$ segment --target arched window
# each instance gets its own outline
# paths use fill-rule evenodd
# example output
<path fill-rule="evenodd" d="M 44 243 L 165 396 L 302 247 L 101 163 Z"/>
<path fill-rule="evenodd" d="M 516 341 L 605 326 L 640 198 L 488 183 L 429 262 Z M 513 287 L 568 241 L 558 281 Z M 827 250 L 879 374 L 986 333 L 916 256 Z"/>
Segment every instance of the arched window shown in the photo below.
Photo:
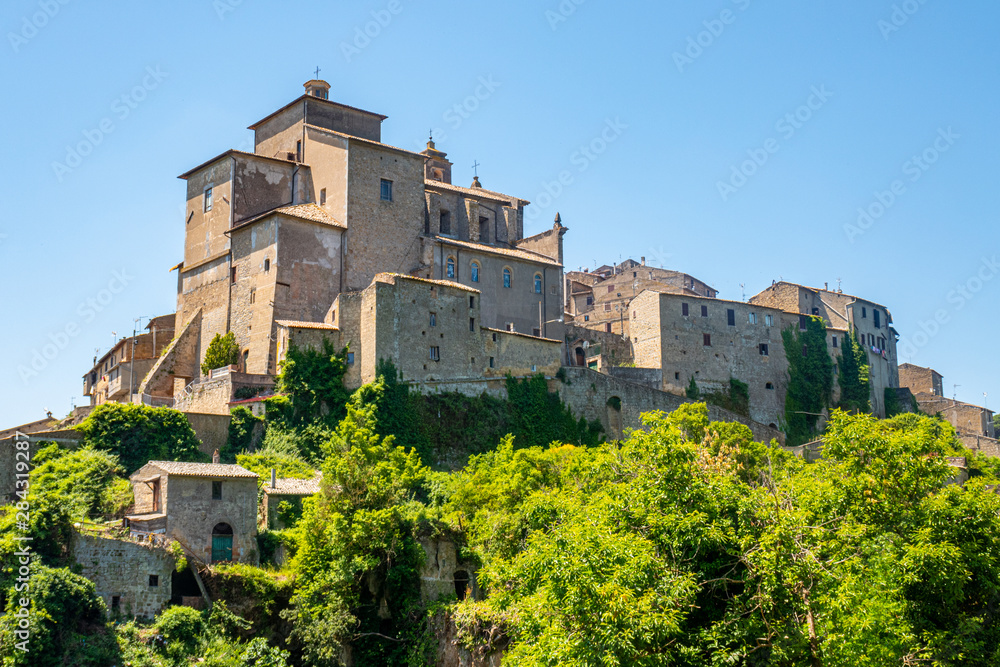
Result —
<path fill-rule="evenodd" d="M 471 263 L 471 268 L 470 273 L 472 282 L 477 283 L 479 282 L 479 277 L 480 267 L 479 263 L 475 261 Z"/>
<path fill-rule="evenodd" d="M 270 259 L 266 258 L 264 261 L 264 273 L 269 272 L 270 268 Z"/>
<path fill-rule="evenodd" d="M 534 277 L 534 292 L 537 294 L 541 294 L 543 289 L 542 278 L 541 274 L 536 273 Z"/>
<path fill-rule="evenodd" d="M 511 270 L 505 267 L 503 270 L 503 288 L 511 288 Z"/>
<path fill-rule="evenodd" d="M 452 257 L 448 257 L 446 264 L 446 275 L 448 279 L 454 279 L 456 274 L 455 267 L 455 259 Z"/>
<path fill-rule="evenodd" d="M 219 562 L 232 561 L 233 557 L 233 531 L 230 525 L 225 523 L 219 523 L 212 529 L 212 562 Z"/>

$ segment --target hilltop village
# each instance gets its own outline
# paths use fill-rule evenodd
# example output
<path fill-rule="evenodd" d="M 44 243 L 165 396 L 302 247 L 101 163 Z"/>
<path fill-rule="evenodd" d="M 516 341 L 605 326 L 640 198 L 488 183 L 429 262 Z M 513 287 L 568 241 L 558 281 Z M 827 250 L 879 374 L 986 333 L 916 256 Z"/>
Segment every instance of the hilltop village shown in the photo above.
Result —
<path fill-rule="evenodd" d="M 644 257 L 584 270 L 569 270 L 562 246 L 569 229 L 558 214 L 549 230 L 525 236 L 525 199 L 490 189 L 476 178 L 468 186 L 453 183 L 453 164 L 431 138 L 420 153 L 382 143 L 384 115 L 332 101 L 328 82 L 311 79 L 300 97 L 249 126 L 255 135 L 253 152 L 230 150 L 205 160 L 179 176 L 187 185 L 183 256 L 176 266 L 177 312 L 150 319 L 141 332 L 121 339 L 82 375 L 89 404 L 62 421 L 51 418 L 0 432 L 5 462 L 23 441 L 36 453 L 44 442 L 72 450 L 82 437 L 72 428 L 105 403 L 171 408 L 183 414 L 197 438 L 202 461 L 142 461 L 130 474 L 124 536 L 78 533 L 73 538 L 73 558 L 110 611 L 152 617 L 172 603 L 200 607 L 209 594 L 195 566 L 178 578 L 176 542 L 186 559 L 206 566 L 222 562 L 261 563 L 258 531 L 285 527 L 287 508 L 321 491 L 319 475 L 294 477 L 223 461 L 237 408 L 263 418 L 284 364 L 296 350 L 343 350 L 343 389 L 349 393 L 377 380 L 389 361 L 400 383 L 416 394 L 508 398 L 512 380 L 539 380 L 571 413 L 615 441 L 643 428 L 643 413 L 672 412 L 690 403 L 705 402 L 712 422 L 740 424 L 760 443 L 772 443 L 800 456 L 817 455 L 817 442 L 836 407 L 885 418 L 907 412 L 939 415 L 950 422 L 962 444 L 973 452 L 1000 457 L 992 411 L 946 398 L 940 372 L 898 362 L 897 334 L 889 306 L 838 290 L 780 281 L 744 301 L 729 301 L 697 276 L 646 264 Z M 421 593 L 428 601 L 443 592 L 476 596 L 475 565 L 451 538 L 424 536 Z M 227 362 L 214 367 L 209 350 L 218 340 L 230 340 Z M 4 465 L 3 496 L 15 501 L 18 487 L 10 465 Z"/>

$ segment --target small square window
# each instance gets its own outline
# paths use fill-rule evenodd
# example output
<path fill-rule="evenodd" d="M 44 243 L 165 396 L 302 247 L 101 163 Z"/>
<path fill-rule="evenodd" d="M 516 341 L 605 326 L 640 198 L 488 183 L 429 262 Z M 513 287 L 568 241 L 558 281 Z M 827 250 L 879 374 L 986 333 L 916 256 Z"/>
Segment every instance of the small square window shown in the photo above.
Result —
<path fill-rule="evenodd" d="M 217 500 L 222 499 L 222 481 L 212 481 L 212 499 Z"/>
<path fill-rule="evenodd" d="M 774 325 L 773 324 L 773 315 L 767 314 L 769 315 L 765 315 L 765 325 L 769 327 Z"/>
<path fill-rule="evenodd" d="M 674 374 L 675 380 L 680 380 L 680 374 L 679 372 L 675 372 L 675 376 Z"/>
<path fill-rule="evenodd" d="M 769 345 L 765 343 L 761 343 L 759 346 L 759 352 L 761 356 L 769 356 Z"/>
<path fill-rule="evenodd" d="M 213 187 L 207 187 L 204 192 L 204 212 L 208 212 L 212 210 L 213 204 Z"/>
<path fill-rule="evenodd" d="M 393 182 L 386 179 L 381 179 L 381 200 L 386 201 L 393 201 Z"/>
<path fill-rule="evenodd" d="M 584 317 L 584 321 L 586 322 L 589 321 L 589 315 L 585 315 Z"/>
<path fill-rule="evenodd" d="M 159 583 L 158 584 L 159 579 L 158 575 L 153 575 L 149 575 L 148 585 L 151 587 L 158 587 Z"/>
<path fill-rule="evenodd" d="M 748 314 L 748 323 L 752 325 L 756 325 L 757 323 L 757 314 L 752 312 Z"/>
<path fill-rule="evenodd" d="M 541 330 L 538 328 L 533 328 L 532 333 L 533 331 L 533 336 L 538 337 L 542 336 L 541 335 Z"/>
<path fill-rule="evenodd" d="M 610 303 L 606 303 L 604 307 L 605 312 L 610 312 L 612 309 L 612 307 Z"/>

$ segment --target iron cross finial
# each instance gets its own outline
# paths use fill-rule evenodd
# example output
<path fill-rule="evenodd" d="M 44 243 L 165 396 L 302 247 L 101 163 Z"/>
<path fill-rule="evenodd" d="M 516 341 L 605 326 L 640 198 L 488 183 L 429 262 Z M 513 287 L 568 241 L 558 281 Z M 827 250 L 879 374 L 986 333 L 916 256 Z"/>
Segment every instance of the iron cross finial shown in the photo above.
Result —
<path fill-rule="evenodd" d="M 478 167 L 482 165 L 476 161 L 474 161 L 473 168 L 475 177 L 478 178 Z"/>
<path fill-rule="evenodd" d="M 315 71 L 315 77 L 318 81 L 320 72 L 321 71 L 318 65 Z"/>

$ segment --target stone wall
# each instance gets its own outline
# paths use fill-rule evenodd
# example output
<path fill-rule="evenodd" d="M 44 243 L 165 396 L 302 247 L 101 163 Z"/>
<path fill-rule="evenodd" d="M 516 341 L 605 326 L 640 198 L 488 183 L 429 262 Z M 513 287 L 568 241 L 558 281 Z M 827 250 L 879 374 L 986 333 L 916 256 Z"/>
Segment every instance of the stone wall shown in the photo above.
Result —
<path fill-rule="evenodd" d="M 162 547 L 151 544 L 81 534 L 74 531 L 70 551 L 81 569 L 80 573 L 95 584 L 96 591 L 111 612 L 115 611 L 114 598 L 118 599 L 117 609 L 126 617 L 153 617 L 171 601 L 171 580 L 176 564 L 171 552 Z"/>
<path fill-rule="evenodd" d="M 184 414 L 201 443 L 199 450 L 210 457 L 215 450 L 221 450 L 225 445 L 228 439 L 228 431 L 231 418 L 230 414 L 206 414 L 190 412 Z"/>
<path fill-rule="evenodd" d="M 613 377 L 624 381 L 647 386 L 657 390 L 661 390 L 663 379 L 662 369 L 650 368 L 616 367 L 609 367 L 606 372 Z"/>
<path fill-rule="evenodd" d="M 959 434 L 958 438 L 964 446 L 976 452 L 980 452 L 987 456 L 996 457 L 1000 457 L 1000 441 L 990 438 L 984 436 Z"/>
<path fill-rule="evenodd" d="M 212 531 L 215 525 L 221 523 L 229 524 L 233 530 L 233 561 L 256 563 L 259 559 L 256 542 L 257 510 L 257 479 L 222 478 L 222 499 L 212 499 L 212 479 L 207 477 L 192 477 L 169 475 L 162 487 L 163 506 L 167 514 L 167 534 L 192 551 L 196 557 L 206 563 L 211 563 Z"/>
<path fill-rule="evenodd" d="M 169 344 L 143 380 L 138 391 L 143 396 L 166 398 L 174 395 L 175 378 L 188 381 L 200 376 L 199 361 L 202 311 L 199 307 L 184 325 L 177 337 Z"/>

